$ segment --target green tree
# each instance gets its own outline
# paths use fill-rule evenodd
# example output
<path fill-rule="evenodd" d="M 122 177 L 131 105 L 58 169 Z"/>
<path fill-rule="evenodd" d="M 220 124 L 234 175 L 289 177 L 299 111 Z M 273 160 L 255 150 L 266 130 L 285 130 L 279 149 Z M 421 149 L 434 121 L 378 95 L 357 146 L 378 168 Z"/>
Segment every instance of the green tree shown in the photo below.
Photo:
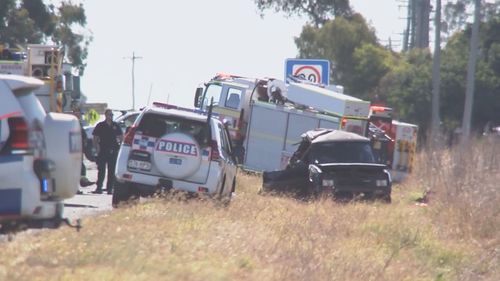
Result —
<path fill-rule="evenodd" d="M 391 69 L 395 63 L 396 58 L 390 51 L 385 49 L 378 45 L 367 43 L 355 49 L 353 56 L 353 63 L 354 67 L 352 75 L 352 82 L 350 86 L 351 92 L 359 98 L 379 103 L 386 103 L 388 97 L 382 92 L 378 91 L 378 85 L 380 81 Z"/>
<path fill-rule="evenodd" d="M 66 59 L 70 63 L 82 73 L 86 65 L 85 61 L 88 53 L 88 46 L 92 39 L 85 28 L 86 22 L 85 10 L 82 4 L 73 4 L 70 0 L 61 2 L 57 7 L 53 5 L 47 5 L 41 0 L 2 0 L 0 3 L 0 43 L 6 43 L 12 46 L 18 45 L 23 46 L 27 44 L 54 43 L 65 47 Z M 81 31 L 76 33 L 75 29 Z"/>
<path fill-rule="evenodd" d="M 295 14 L 302 15 L 304 14 L 308 16 L 316 27 L 323 25 L 328 20 L 335 17 L 348 17 L 352 15 L 352 10 L 348 0 L 278 0 L 254 0 L 262 14 L 265 10 L 272 9 L 277 12 L 281 11 L 285 13 L 289 16 Z"/>
<path fill-rule="evenodd" d="M 354 14 L 349 19 L 341 17 L 326 21 L 323 26 L 317 27 L 309 24 L 304 27 L 300 36 L 295 40 L 299 53 L 299 58 L 321 58 L 330 60 L 331 64 L 331 80 L 338 84 L 342 85 L 346 88 L 346 92 L 355 96 L 366 96 L 366 92 L 360 93 L 353 92 L 359 89 L 357 85 L 353 85 L 361 82 L 357 79 L 361 76 L 356 74 L 355 57 L 356 50 L 366 44 L 370 44 L 373 46 L 378 46 L 374 30 L 368 26 L 364 18 L 359 14 Z M 374 50 L 369 48 L 358 52 L 357 59 L 360 61 L 366 62 L 362 55 L 370 50 Z M 367 89 L 368 85 L 363 90 Z"/>
<path fill-rule="evenodd" d="M 379 86 L 379 92 L 387 94 L 387 105 L 395 109 L 396 118 L 420 125 L 420 136 L 424 138 L 430 125 L 431 117 L 431 71 L 432 59 L 429 50 L 425 49 L 414 49 L 409 52 L 402 55 L 401 59 L 397 61 L 393 67 L 381 80 Z"/>
<path fill-rule="evenodd" d="M 26 10 L 28 13 L 30 18 L 34 23 L 40 30 L 42 32 L 46 35 L 50 35 L 54 32 L 55 24 L 53 18 L 47 6 L 46 7 L 42 0 L 24 0 L 21 4 L 21 8 Z"/>
<path fill-rule="evenodd" d="M 488 22 L 481 24 L 480 31 L 479 55 L 477 63 L 477 69 L 475 77 L 475 93 L 472 114 L 472 129 L 479 133 L 487 122 L 500 123 L 500 16 L 489 19 Z M 464 31 L 456 33 L 451 37 L 443 52 L 442 71 L 442 95 L 443 107 L 443 120 L 450 129 L 459 125 L 462 119 L 464 104 L 465 83 L 467 60 L 469 55 L 468 51 L 471 29 L 470 27 Z"/>
<path fill-rule="evenodd" d="M 452 1 L 448 1 L 445 5 L 444 8 L 444 32 L 451 36 L 454 32 L 459 32 L 465 29 L 468 23 L 472 20 L 471 15 L 473 15 L 474 0 L 456 0 Z M 500 1 L 497 0 L 494 2 L 482 0 L 481 8 L 482 20 L 484 22 L 488 21 L 493 18 L 497 16 L 500 12 Z"/>

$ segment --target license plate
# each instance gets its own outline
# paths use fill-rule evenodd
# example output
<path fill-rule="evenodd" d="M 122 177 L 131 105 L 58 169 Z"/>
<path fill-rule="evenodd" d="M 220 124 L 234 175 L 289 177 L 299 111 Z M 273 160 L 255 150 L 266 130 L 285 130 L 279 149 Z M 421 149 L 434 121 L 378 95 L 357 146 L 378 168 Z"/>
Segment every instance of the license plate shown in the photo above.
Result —
<path fill-rule="evenodd" d="M 130 168 L 144 170 L 151 170 L 151 164 L 150 162 L 135 160 L 129 160 L 128 163 L 128 167 Z"/>
<path fill-rule="evenodd" d="M 182 159 L 178 158 L 170 158 L 169 161 L 170 164 L 178 165 L 182 165 Z"/>

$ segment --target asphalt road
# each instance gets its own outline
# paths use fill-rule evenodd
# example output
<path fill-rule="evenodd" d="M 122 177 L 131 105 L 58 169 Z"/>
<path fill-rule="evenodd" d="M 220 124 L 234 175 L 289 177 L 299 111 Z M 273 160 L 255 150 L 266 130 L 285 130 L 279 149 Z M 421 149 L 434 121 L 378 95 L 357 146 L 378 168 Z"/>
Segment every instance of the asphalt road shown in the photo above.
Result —
<path fill-rule="evenodd" d="M 112 196 L 105 192 L 102 194 L 93 194 L 92 191 L 96 189 L 96 184 L 88 187 L 79 187 L 83 194 L 77 194 L 72 198 L 64 201 L 64 213 L 63 217 L 69 218 L 71 220 L 80 219 L 85 217 L 91 215 L 112 210 L 111 201 Z M 85 160 L 85 165 L 87 168 L 87 178 L 92 181 L 97 181 L 97 168 L 95 163 Z M 103 186 L 106 187 L 106 179 Z"/>

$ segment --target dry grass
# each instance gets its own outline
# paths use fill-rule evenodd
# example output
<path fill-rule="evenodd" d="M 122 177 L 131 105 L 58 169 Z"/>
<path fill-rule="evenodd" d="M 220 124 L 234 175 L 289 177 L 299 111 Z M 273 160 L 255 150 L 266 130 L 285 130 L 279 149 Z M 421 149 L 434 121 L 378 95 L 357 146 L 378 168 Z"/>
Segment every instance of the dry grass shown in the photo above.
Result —
<path fill-rule="evenodd" d="M 412 184 L 428 191 L 431 204 L 430 216 L 441 239 L 450 239 L 473 245 L 476 251 L 471 254 L 473 263 L 467 267 L 459 278 L 463 280 L 478 280 L 483 274 L 495 276 L 495 280 L 500 280 L 500 138 L 484 138 L 462 146 L 457 146 L 452 149 L 428 151 L 419 155 L 416 174 Z"/>
<path fill-rule="evenodd" d="M 420 155 L 417 171 L 412 179 L 394 188 L 392 205 L 365 202 L 341 204 L 326 200 L 315 202 L 302 202 L 289 198 L 257 195 L 260 178 L 240 173 L 236 197 L 228 207 L 223 207 L 209 200 L 156 199 L 84 220 L 84 228 L 78 233 L 69 228 L 17 235 L 13 241 L 0 244 L 0 280 L 500 280 L 499 259 L 498 185 L 489 185 L 489 179 L 482 181 L 486 174 L 498 176 L 498 162 L 484 162 L 475 151 L 472 156 L 470 168 L 485 169 L 482 178 L 462 171 L 463 185 L 459 179 L 449 182 L 456 165 L 452 163 L 453 153 L 448 152 Z M 426 207 L 415 205 L 414 200 L 430 187 L 434 192 L 430 205 Z M 441 165 L 426 173 L 432 167 L 425 161 L 426 157 L 431 157 Z M 491 155 L 484 152 L 483 157 Z"/>

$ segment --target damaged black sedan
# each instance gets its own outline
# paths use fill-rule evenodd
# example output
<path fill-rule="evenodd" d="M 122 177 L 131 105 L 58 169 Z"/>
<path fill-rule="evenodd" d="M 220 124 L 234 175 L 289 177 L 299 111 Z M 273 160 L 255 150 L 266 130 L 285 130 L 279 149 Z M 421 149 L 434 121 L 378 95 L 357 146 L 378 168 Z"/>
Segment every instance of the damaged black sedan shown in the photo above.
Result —
<path fill-rule="evenodd" d="M 267 192 L 290 193 L 301 196 L 314 196 L 330 194 L 337 198 L 350 198 L 358 196 L 369 199 L 379 199 L 387 202 L 391 202 L 391 187 L 392 183 L 390 175 L 385 164 L 376 163 L 369 139 L 353 133 L 338 130 L 326 129 L 317 129 L 303 133 L 301 143 L 291 158 L 285 170 L 264 172 L 262 191 Z"/>

